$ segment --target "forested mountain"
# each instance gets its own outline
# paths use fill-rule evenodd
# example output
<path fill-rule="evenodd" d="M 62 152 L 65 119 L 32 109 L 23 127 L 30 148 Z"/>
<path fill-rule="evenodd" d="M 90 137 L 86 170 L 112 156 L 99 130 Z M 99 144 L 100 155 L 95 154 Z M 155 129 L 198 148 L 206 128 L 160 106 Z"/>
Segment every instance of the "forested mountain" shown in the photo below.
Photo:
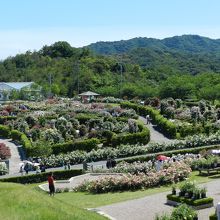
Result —
<path fill-rule="evenodd" d="M 142 37 L 130 39 L 131 40 L 125 40 L 110 42 L 99 42 L 91 44 L 87 47 L 98 54 L 107 55 L 126 53 L 134 49 L 139 48 L 146 48 L 156 50 L 156 49 L 164 51 L 168 51 L 172 50 L 180 52 L 203 53 L 216 53 L 220 54 L 220 39 L 215 40 L 206 37 L 202 37 L 198 35 L 184 35 L 180 36 L 176 36 L 160 40 L 158 39 Z"/>
<path fill-rule="evenodd" d="M 161 40 L 150 38 L 136 38 L 128 40 L 117 41 L 113 42 L 98 42 L 90 45 L 87 47 L 97 54 L 112 56 L 117 56 L 123 62 L 139 64 L 141 67 L 153 69 L 157 71 L 160 67 L 168 69 L 172 72 L 196 74 L 204 72 L 220 72 L 220 40 L 215 40 L 200 36 L 196 35 L 184 35 L 182 36 L 177 36 Z"/>
<path fill-rule="evenodd" d="M 108 96 L 124 97 L 135 98 L 133 97 L 145 98 L 153 96 L 181 98 L 204 98 L 213 100 L 220 97 L 219 88 L 220 90 L 220 45 L 219 41 L 192 35 L 185 35 L 185 36 L 169 38 L 162 40 L 143 38 L 137 38 L 126 41 L 112 42 L 101 42 L 82 48 L 73 48 L 69 43 L 60 41 L 48 46 L 44 46 L 41 50 L 33 52 L 28 51 L 24 54 L 19 54 L 13 57 L 10 57 L 0 62 L 0 81 L 34 81 L 42 85 L 46 93 L 50 90 L 49 78 L 52 82 L 51 88 L 53 93 L 58 95 L 71 97 L 75 94 L 89 90 Z"/>

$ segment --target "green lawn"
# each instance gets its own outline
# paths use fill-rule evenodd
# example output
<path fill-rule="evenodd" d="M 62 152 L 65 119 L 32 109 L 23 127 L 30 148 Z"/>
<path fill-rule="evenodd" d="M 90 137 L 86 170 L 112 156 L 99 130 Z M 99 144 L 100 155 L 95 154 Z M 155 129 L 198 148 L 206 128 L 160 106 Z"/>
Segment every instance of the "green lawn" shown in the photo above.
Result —
<path fill-rule="evenodd" d="M 105 218 L 95 213 L 88 211 L 82 208 L 94 208 L 100 206 L 106 205 L 123 201 L 139 198 L 157 193 L 171 190 L 171 186 L 166 186 L 148 189 L 149 190 L 141 190 L 133 192 L 112 193 L 102 194 L 97 194 L 95 195 L 87 193 L 76 192 L 63 193 L 55 194 L 55 197 L 49 197 L 48 194 L 40 190 L 37 186 L 38 184 L 23 185 L 11 183 L 0 183 L 0 219 L 9 220 L 30 220 L 28 219 L 37 220 L 51 220 L 49 219 L 58 220 L 67 219 L 80 220 L 101 220 L 105 219 Z M 198 176 L 198 172 L 193 172 L 189 179 L 191 180 L 195 180 L 199 183 L 207 182 L 213 180 L 212 178 Z"/>
<path fill-rule="evenodd" d="M 51 220 L 86 220 L 84 219 L 93 220 L 102 220 L 107 219 L 97 214 L 72 205 L 55 197 L 49 197 L 48 194 L 40 192 L 39 190 L 36 190 L 36 187 L 32 185 L 22 185 L 11 183 L 0 183 L 0 219 L 9 220 Z"/>
<path fill-rule="evenodd" d="M 59 200 L 78 207 L 91 208 L 110 204 L 124 201 L 139 198 L 157 193 L 163 192 L 171 190 L 171 186 L 163 186 L 161 187 L 151 188 L 146 190 L 142 190 L 131 192 L 132 191 L 126 192 L 116 193 L 94 194 L 85 193 L 77 192 L 78 193 L 72 192 L 66 193 L 56 194 L 56 198 L 59 199 Z M 211 178 L 198 176 L 198 172 L 192 172 L 191 176 L 190 176 L 189 180 L 194 181 L 198 183 L 204 183 L 212 180 Z"/>

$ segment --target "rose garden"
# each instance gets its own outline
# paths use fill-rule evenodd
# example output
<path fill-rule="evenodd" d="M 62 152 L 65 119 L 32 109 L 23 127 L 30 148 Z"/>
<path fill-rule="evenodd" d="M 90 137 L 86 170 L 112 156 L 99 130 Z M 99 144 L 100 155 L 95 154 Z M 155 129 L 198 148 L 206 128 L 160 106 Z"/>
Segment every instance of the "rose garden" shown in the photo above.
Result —
<path fill-rule="evenodd" d="M 192 179 L 192 175 L 199 183 L 211 181 L 208 175 L 217 179 L 220 168 L 220 157 L 212 151 L 218 152 L 220 145 L 220 106 L 211 103 L 203 100 L 198 101 L 192 100 L 167 99 L 161 100 L 154 98 L 147 99 L 142 106 L 139 100 L 126 101 L 110 97 L 98 99 L 94 102 L 86 104 L 70 99 L 55 98 L 39 102 L 22 101 L 16 102 L 8 102 L 0 106 L 0 136 L 12 142 L 17 146 L 22 146 L 23 162 L 37 165 L 29 166 L 29 175 L 19 173 L 19 164 L 17 164 L 17 173 L 11 171 L 10 162 L 13 155 L 7 143 L 0 143 L 0 170 L 2 186 L 9 182 L 24 184 L 29 184 L 24 187 L 31 187 L 37 183 L 41 185 L 46 181 L 47 173 L 53 170 L 56 182 L 56 196 L 62 198 L 64 202 L 67 198 L 71 201 L 69 195 L 87 195 L 96 200 L 97 196 L 106 195 L 106 200 L 113 195 L 118 198 L 104 202 L 107 205 L 112 203 L 133 199 L 128 196 L 120 200 L 120 193 L 141 193 L 134 198 L 141 198 L 150 190 L 166 188 L 170 193 L 167 197 L 168 202 L 163 206 L 173 205 L 177 207 L 167 214 L 155 213 L 154 218 L 158 220 L 173 219 L 198 219 L 198 209 L 209 209 L 218 203 L 209 194 L 209 188 L 199 187 Z M 155 130 L 171 140 L 166 143 L 159 143 L 150 140 L 151 134 L 145 118 L 148 114 Z M 66 185 L 62 181 L 86 175 L 90 173 L 98 179 L 87 178 L 75 185 L 71 185 L 71 181 Z M 107 169 L 105 165 L 107 159 L 116 160 L 116 166 Z M 217 219 L 213 207 L 208 214 L 211 219 Z M 88 207 L 83 204 L 82 208 L 100 207 L 98 203 Z M 36 173 L 36 169 L 46 168 L 46 172 Z M 160 154 L 165 158 L 158 167 Z M 47 193 L 31 189 L 43 196 Z M 9 159 L 9 168 L 5 162 Z M 60 182 L 63 187 L 58 187 Z M 86 167 L 82 164 L 91 165 Z"/>

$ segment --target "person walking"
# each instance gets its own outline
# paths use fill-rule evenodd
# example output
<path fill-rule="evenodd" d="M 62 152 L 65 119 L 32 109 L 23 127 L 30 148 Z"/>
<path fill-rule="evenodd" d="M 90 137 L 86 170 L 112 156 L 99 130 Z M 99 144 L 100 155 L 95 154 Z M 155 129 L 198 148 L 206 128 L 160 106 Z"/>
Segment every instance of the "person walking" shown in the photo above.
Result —
<path fill-rule="evenodd" d="M 150 122 L 150 116 L 148 115 L 146 115 L 146 121 L 148 125 Z"/>
<path fill-rule="evenodd" d="M 50 196 L 54 196 L 55 192 L 55 188 L 54 181 L 53 173 L 49 173 L 48 180 L 49 190 L 49 194 Z"/>
<path fill-rule="evenodd" d="M 19 173 L 20 171 L 21 175 L 22 177 L 23 175 L 24 169 L 24 165 L 23 163 L 20 167 Z"/>

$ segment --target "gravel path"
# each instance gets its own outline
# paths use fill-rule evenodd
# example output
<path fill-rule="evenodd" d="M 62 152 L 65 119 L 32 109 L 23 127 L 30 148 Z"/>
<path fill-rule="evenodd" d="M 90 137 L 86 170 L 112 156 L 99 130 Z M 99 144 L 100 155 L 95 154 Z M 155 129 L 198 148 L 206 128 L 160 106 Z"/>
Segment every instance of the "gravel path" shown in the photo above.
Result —
<path fill-rule="evenodd" d="M 3 143 L 10 148 L 11 154 L 11 158 L 9 160 L 9 174 L 15 174 L 19 172 L 19 163 L 23 162 L 22 161 L 22 159 L 20 155 L 19 151 L 22 152 L 22 147 L 18 145 L 15 145 L 13 142 L 12 143 L 10 139 L 0 139 L 0 143 Z"/>
<path fill-rule="evenodd" d="M 170 213 L 173 209 L 173 207 L 166 205 L 166 196 L 169 192 L 163 192 L 142 198 L 123 202 L 111 205 L 99 207 L 95 210 L 103 212 L 108 215 L 117 220 L 154 220 L 156 214 L 162 214 L 166 212 Z M 210 196 L 214 198 L 215 207 L 220 200 L 220 179 L 204 184 L 200 185 L 207 187 L 208 191 L 207 196 Z M 198 213 L 199 220 L 209 220 L 209 215 L 214 213 L 215 209 L 214 207 L 201 210 L 199 210 Z"/>
<path fill-rule="evenodd" d="M 141 120 L 150 131 L 150 142 L 162 143 L 166 143 L 174 141 L 170 139 L 169 139 L 166 137 L 161 133 L 156 130 L 154 125 L 150 123 L 148 125 L 147 122 L 146 118 L 145 118 L 141 116 L 139 116 L 139 120 Z"/>

